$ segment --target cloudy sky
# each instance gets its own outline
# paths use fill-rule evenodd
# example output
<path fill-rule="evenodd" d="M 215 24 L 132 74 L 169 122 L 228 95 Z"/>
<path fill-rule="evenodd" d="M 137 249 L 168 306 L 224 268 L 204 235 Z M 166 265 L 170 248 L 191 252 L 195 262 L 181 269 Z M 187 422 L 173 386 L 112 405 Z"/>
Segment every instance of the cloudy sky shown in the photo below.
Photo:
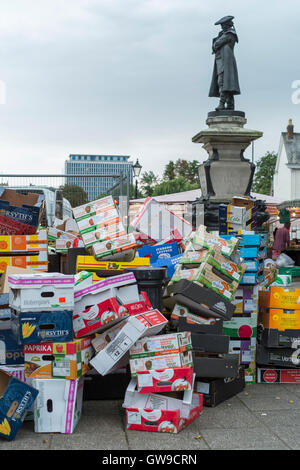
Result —
<path fill-rule="evenodd" d="M 1 0 L 0 29 L 0 78 L 1 82 L 0 129 L 1 173 L 62 173 L 65 160 L 70 153 L 131 155 L 133 162 L 138 157 L 144 169 L 161 173 L 168 160 L 180 158 L 205 160 L 207 155 L 200 145 L 192 143 L 191 138 L 206 126 L 207 112 L 215 109 L 218 99 L 208 97 L 213 65 L 210 42 L 220 29 L 213 22 L 226 15 L 233 15 L 239 39 L 235 51 L 242 94 L 236 98 L 236 109 L 246 111 L 247 127 L 263 131 L 264 135 L 255 145 L 256 160 L 267 151 L 277 151 L 281 131 L 285 130 L 289 118 L 293 119 L 295 130 L 300 132 L 300 105 L 292 102 L 293 82 L 299 80 L 300 91 L 299 29 L 300 3 L 296 0 L 245 0 L 209 0 Z M 251 158 L 251 148 L 245 155 Z"/>

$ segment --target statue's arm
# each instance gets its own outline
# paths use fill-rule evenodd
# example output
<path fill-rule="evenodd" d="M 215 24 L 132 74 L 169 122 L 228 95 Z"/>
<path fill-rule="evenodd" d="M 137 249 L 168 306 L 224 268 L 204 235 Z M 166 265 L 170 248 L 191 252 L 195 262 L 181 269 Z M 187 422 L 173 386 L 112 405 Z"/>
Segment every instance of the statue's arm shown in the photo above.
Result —
<path fill-rule="evenodd" d="M 235 38 L 234 34 L 230 33 L 225 33 L 227 34 L 221 35 L 223 36 L 215 40 L 214 45 L 214 49 L 216 50 L 220 48 L 226 44 L 233 43 L 235 42 Z"/>

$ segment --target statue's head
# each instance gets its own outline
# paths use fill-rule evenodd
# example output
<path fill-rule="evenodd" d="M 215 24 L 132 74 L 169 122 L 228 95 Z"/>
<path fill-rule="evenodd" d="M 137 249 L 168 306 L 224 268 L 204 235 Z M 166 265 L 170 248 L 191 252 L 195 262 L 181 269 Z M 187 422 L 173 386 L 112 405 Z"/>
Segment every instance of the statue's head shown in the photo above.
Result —
<path fill-rule="evenodd" d="M 235 18 L 232 16 L 225 16 L 216 22 L 215 25 L 219 25 L 220 24 L 223 30 L 226 30 L 232 27 L 233 25 L 233 21 L 231 21 Z"/>

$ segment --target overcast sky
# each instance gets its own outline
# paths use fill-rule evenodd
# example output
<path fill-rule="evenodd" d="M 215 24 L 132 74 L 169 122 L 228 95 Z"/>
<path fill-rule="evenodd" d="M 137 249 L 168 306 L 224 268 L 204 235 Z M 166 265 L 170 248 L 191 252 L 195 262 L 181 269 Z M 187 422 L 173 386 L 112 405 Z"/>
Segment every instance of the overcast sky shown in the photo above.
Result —
<path fill-rule="evenodd" d="M 0 29 L 0 79 L 6 86 L 6 102 L 0 105 L 0 144 L 2 173 L 61 173 L 69 153 L 131 155 L 134 162 L 138 156 L 143 169 L 161 173 L 167 161 L 179 158 L 204 160 L 208 157 L 200 144 L 192 143 L 192 137 L 206 127 L 207 112 L 213 110 L 218 103 L 218 98 L 208 98 L 214 58 L 211 52 L 211 41 L 221 28 L 213 24 L 224 15 L 233 15 L 239 41 L 235 48 L 241 92 L 236 99 L 236 109 L 246 111 L 247 127 L 262 131 L 265 135 L 255 143 L 255 158 L 259 158 L 267 151 L 277 151 L 281 131 L 285 131 L 289 117 L 293 119 L 295 130 L 300 132 L 300 104 L 292 103 L 292 83 L 300 78 L 300 32 L 299 28 L 300 4 L 299 0 L 245 0 L 202 0 L 1 0 Z M 252 158 L 250 147 L 244 156 Z"/>

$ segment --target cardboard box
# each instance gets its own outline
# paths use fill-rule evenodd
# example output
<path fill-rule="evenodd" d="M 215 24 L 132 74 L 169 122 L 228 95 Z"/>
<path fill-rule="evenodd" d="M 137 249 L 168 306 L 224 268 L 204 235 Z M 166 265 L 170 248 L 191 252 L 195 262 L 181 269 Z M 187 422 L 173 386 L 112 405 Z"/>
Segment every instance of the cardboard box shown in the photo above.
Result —
<path fill-rule="evenodd" d="M 86 288 L 75 291 L 74 296 L 75 303 L 74 310 L 74 315 L 81 315 L 88 307 L 92 307 L 104 301 L 114 297 L 118 299 L 121 304 L 128 304 L 133 302 L 137 302 L 140 300 L 138 288 L 136 279 L 133 273 L 128 273 L 110 277 L 98 282 L 94 283 Z"/>
<path fill-rule="evenodd" d="M 115 208 L 114 200 L 112 196 L 106 196 L 108 197 L 101 198 L 86 204 L 73 208 L 73 214 L 76 221 L 88 218 L 95 215 L 102 213 Z"/>
<path fill-rule="evenodd" d="M 196 351 L 211 353 L 218 353 L 222 354 L 224 353 L 228 353 L 229 349 L 229 337 L 224 335 L 216 334 L 217 335 L 207 333 L 203 334 L 199 333 L 192 333 L 191 338 L 192 336 L 192 342 L 193 350 Z"/>
<path fill-rule="evenodd" d="M 72 342 L 60 343 L 53 343 L 47 342 L 39 344 L 28 344 L 23 346 L 25 363 L 25 378 L 52 379 L 58 378 L 71 380 L 79 378 L 83 375 L 90 369 L 89 362 L 93 355 L 93 349 L 91 343 L 91 337 L 78 339 Z"/>
<path fill-rule="evenodd" d="M 84 243 L 79 237 L 72 239 L 58 239 L 55 244 L 55 249 L 56 253 L 58 253 L 67 254 L 69 249 L 76 248 L 82 248 L 84 247 Z"/>
<path fill-rule="evenodd" d="M 229 321 L 223 321 L 223 333 L 228 336 L 232 338 L 244 338 L 257 337 L 257 323 L 258 319 L 256 314 L 254 314 L 249 317 L 239 317 L 235 316 Z"/>
<path fill-rule="evenodd" d="M 129 372 L 124 368 L 123 368 L 105 376 L 100 375 L 93 369 L 86 374 L 85 374 L 84 378 L 83 401 L 92 400 L 123 400 L 128 386 L 131 380 L 131 376 Z"/>
<path fill-rule="evenodd" d="M 93 215 L 86 218 L 81 219 L 77 219 L 78 227 L 82 236 L 87 233 L 102 229 L 106 227 L 106 226 L 119 224 L 121 222 L 118 211 L 115 207 L 110 209 Z"/>
<path fill-rule="evenodd" d="M 74 288 L 76 290 L 81 290 L 92 285 L 93 283 L 93 273 L 91 272 L 85 271 L 81 271 L 75 275 L 75 279 Z"/>
<path fill-rule="evenodd" d="M 0 369 L 10 375 L 23 382 L 26 382 L 24 364 L 19 364 L 21 365 L 4 366 L 2 365 L 1 364 Z M 24 419 L 24 421 L 33 421 L 34 419 L 33 408 L 33 404 L 30 409 L 26 412 Z"/>
<path fill-rule="evenodd" d="M 255 285 L 256 286 L 239 286 L 234 295 L 232 302 L 235 306 L 235 310 L 234 315 L 247 314 L 252 314 L 250 315 L 258 314 L 258 306 L 259 290 L 259 286 Z"/>
<path fill-rule="evenodd" d="M 211 289 L 204 287 L 198 283 L 185 280 L 183 280 L 168 287 L 168 292 L 174 300 L 174 304 L 177 303 L 188 307 L 193 312 L 205 317 L 218 317 L 226 320 L 230 320 L 234 314 L 235 307 L 229 300 L 224 297 L 221 297 Z"/>
<path fill-rule="evenodd" d="M 205 249 L 195 250 L 192 244 L 193 243 L 189 243 L 182 256 L 179 263 L 184 265 L 188 268 L 189 266 L 193 267 L 193 265 L 197 265 L 202 262 L 208 250 L 209 249 Z"/>
<path fill-rule="evenodd" d="M 216 334 L 220 334 L 221 336 L 223 329 L 223 320 L 220 318 L 214 318 L 215 322 L 214 323 L 206 324 L 202 324 L 198 323 L 189 317 L 185 317 L 187 318 L 179 318 L 178 323 L 178 331 L 189 331 L 193 333 Z"/>
<path fill-rule="evenodd" d="M 186 367 L 193 367 L 193 359 L 191 351 L 186 351 L 184 352 L 179 352 L 167 354 L 158 355 L 146 357 L 141 357 L 130 359 L 130 365 L 131 373 L 132 377 L 135 377 L 138 371 L 142 372 L 143 371 L 167 369 L 179 368 Z"/>
<path fill-rule="evenodd" d="M 145 267 L 150 266 L 150 258 L 142 258 L 136 257 L 133 261 L 129 262 L 120 262 L 97 260 L 92 256 L 77 256 L 76 272 L 85 271 L 91 271 L 99 277 L 107 277 L 120 274 L 125 270 L 134 267 Z"/>
<path fill-rule="evenodd" d="M 71 232 L 66 232 L 57 228 L 58 227 L 49 227 L 48 230 L 48 237 L 49 245 L 51 245 L 55 246 L 57 240 L 62 240 L 60 239 L 69 240 L 75 240 L 78 236 L 78 234 L 70 233 Z"/>
<path fill-rule="evenodd" d="M 202 353 L 194 352 L 193 356 L 194 368 L 194 372 L 196 373 L 196 377 L 219 378 L 227 377 L 236 378 L 238 374 L 239 368 L 239 354 L 229 354 L 210 356 L 203 356 Z"/>
<path fill-rule="evenodd" d="M 243 275 L 243 276 L 240 283 L 241 287 L 243 285 L 255 285 L 261 282 L 264 278 L 264 274 L 263 272 L 259 273 L 255 272 L 248 272 Z"/>
<path fill-rule="evenodd" d="M 6 217 L 2 215 L 0 215 L 0 234 L 3 235 L 15 235 L 13 236 L 22 235 L 26 235 L 35 234 L 37 230 L 37 227 L 32 225 L 28 225 Z"/>
<path fill-rule="evenodd" d="M 214 407 L 223 402 L 231 398 L 244 390 L 245 386 L 245 381 L 244 370 L 242 366 L 239 369 L 238 374 L 236 378 L 221 378 L 213 379 L 203 378 L 195 381 L 195 391 L 203 394 L 203 405 L 207 407 Z"/>
<path fill-rule="evenodd" d="M 48 250 L 41 250 L 36 252 L 34 251 L 22 252 L 15 252 L 15 254 L 9 253 L 0 253 L 0 273 L 3 273 L 7 267 L 14 267 L 33 270 L 44 271 L 48 270 Z"/>
<path fill-rule="evenodd" d="M 95 244 L 103 241 L 125 236 L 127 233 L 123 225 L 120 221 L 119 223 L 110 225 L 82 234 L 82 238 L 86 249 L 90 248 Z"/>
<path fill-rule="evenodd" d="M 158 268 L 162 267 L 166 267 L 166 277 L 171 279 L 175 272 L 176 267 L 180 261 L 182 256 L 180 253 L 179 255 L 169 258 L 163 259 L 159 259 L 155 262 L 153 263 L 152 261 L 151 265 L 152 267 L 156 267 Z"/>
<path fill-rule="evenodd" d="M 8 284 L 10 288 L 9 297 L 10 307 L 18 311 L 26 312 L 39 311 L 47 311 L 67 309 L 73 310 L 74 306 L 74 276 L 57 273 L 32 273 L 28 274 L 14 274 L 8 276 Z"/>
<path fill-rule="evenodd" d="M 138 246 L 133 235 L 129 234 L 130 235 L 125 235 L 121 237 L 116 238 L 97 243 L 92 246 L 92 250 L 93 256 L 97 259 L 103 258 L 111 255 L 134 249 Z"/>
<path fill-rule="evenodd" d="M 218 271 L 209 264 L 207 263 L 201 263 L 197 273 L 197 281 L 206 287 L 211 289 L 219 295 L 227 300 L 231 301 L 238 286 L 239 282 L 231 280 L 228 276 L 225 276 Z"/>
<path fill-rule="evenodd" d="M 80 337 L 90 335 L 107 329 L 114 324 L 119 322 L 129 315 L 134 315 L 148 311 L 152 309 L 152 306 L 145 292 L 142 292 L 138 297 L 139 301 L 126 304 L 123 304 L 114 297 L 87 308 L 81 314 L 74 314 L 73 319 L 73 326 L 76 337 Z"/>
<path fill-rule="evenodd" d="M 252 215 L 251 210 L 247 210 L 246 207 L 241 207 L 230 204 L 226 205 L 227 204 L 219 204 L 219 221 L 223 222 L 227 222 L 240 225 L 244 228 L 246 228 L 247 222 L 251 221 Z"/>
<path fill-rule="evenodd" d="M 155 356 L 159 356 L 165 354 L 169 354 L 173 353 L 182 352 L 192 349 L 191 334 L 190 332 L 181 332 L 177 333 L 173 333 L 153 336 L 140 339 L 134 344 L 130 350 L 130 359 L 145 357 Z"/>
<path fill-rule="evenodd" d="M 47 230 L 40 230 L 37 234 L 31 235 L 11 235 L 13 236 L 5 235 L 0 235 L 0 253 L 7 252 L 40 251 L 48 249 Z"/>
<path fill-rule="evenodd" d="M 11 222 L 14 222 L 26 225 L 36 230 L 38 226 L 40 217 L 40 212 L 44 199 L 43 195 L 32 193 L 26 195 L 18 193 L 17 191 L 2 187 L 0 190 L 0 202 L 1 222 L 8 225 L 8 230 Z M 9 230 L 6 234 L 10 235 Z"/>
<path fill-rule="evenodd" d="M 134 229 L 155 241 L 160 241 L 169 236 L 172 230 L 178 230 L 178 231 L 182 237 L 188 236 L 192 231 L 192 225 L 185 220 L 177 216 L 172 212 L 167 209 L 153 198 L 149 197 L 145 201 L 143 205 L 134 218 L 131 223 L 131 225 Z"/>
<path fill-rule="evenodd" d="M 300 369 L 271 368 L 265 367 L 257 367 L 257 383 L 270 383 L 291 384 L 300 383 Z"/>
<path fill-rule="evenodd" d="M 101 333 L 97 333 L 95 337 L 95 338 L 92 339 L 92 344 L 96 352 L 99 352 L 105 348 L 118 334 L 123 328 L 128 318 L 127 316 L 125 319 L 118 323 Z M 126 365 L 127 363 L 129 361 L 126 361 Z"/>
<path fill-rule="evenodd" d="M 16 328 L 12 328 L 11 322 L 12 323 L 11 319 L 7 320 L 0 320 L 0 364 L 9 366 L 16 365 L 20 365 L 24 364 L 24 358 L 23 347 L 18 341 Z"/>
<path fill-rule="evenodd" d="M 276 366 L 295 369 L 300 367 L 300 362 L 298 358 L 299 350 L 295 348 L 266 348 L 263 344 L 257 343 L 257 355 L 256 360 L 258 365 L 265 365 Z"/>
<path fill-rule="evenodd" d="M 193 367 L 174 367 L 176 368 L 171 368 L 156 370 L 138 371 L 136 372 L 137 388 L 139 393 L 159 393 L 175 391 L 183 392 L 187 390 L 192 390 L 193 382 Z"/>
<path fill-rule="evenodd" d="M 189 321 L 202 325 L 214 325 L 216 322 L 216 318 L 213 317 L 209 318 L 202 317 L 198 315 L 196 315 L 190 312 L 190 311 L 187 307 L 179 305 L 180 304 L 175 304 L 174 308 L 171 315 L 171 319 L 174 320 L 178 321 L 180 317 L 185 318 Z"/>
<path fill-rule="evenodd" d="M 27 411 L 29 411 L 37 397 L 39 392 L 28 384 L 1 370 L 0 371 L 0 436 L 10 440 L 14 439 L 25 418 Z"/>
<path fill-rule="evenodd" d="M 265 328 L 272 329 L 276 329 L 280 331 L 289 330 L 296 330 L 300 329 L 300 309 L 295 310 L 291 309 L 275 308 L 267 308 L 261 307 L 259 311 L 258 322 L 260 324 Z"/>
<path fill-rule="evenodd" d="M 155 310 L 134 316 L 130 316 L 125 322 L 123 327 L 120 331 L 108 345 L 98 353 L 96 355 L 90 362 L 91 364 L 100 374 L 105 375 L 129 362 L 129 351 L 130 349 L 136 341 L 144 336 L 151 336 L 159 333 L 167 323 L 166 319 L 158 310 Z"/>
<path fill-rule="evenodd" d="M 286 287 L 290 285 L 291 285 L 292 281 L 292 276 L 290 275 L 282 275 L 278 274 L 276 279 L 272 284 L 272 286 Z"/>
<path fill-rule="evenodd" d="M 246 258 L 265 259 L 267 256 L 267 249 L 266 247 L 254 246 L 240 246 L 239 250 L 241 258 Z"/>
<path fill-rule="evenodd" d="M 69 434 L 73 433 L 81 417 L 83 394 L 84 378 L 82 377 L 75 380 L 53 379 L 54 380 L 31 379 L 27 379 L 39 393 L 38 397 L 33 406 L 34 418 L 34 431 L 38 433 L 58 433 Z"/>
<path fill-rule="evenodd" d="M 156 394 L 148 393 L 150 394 L 139 393 L 137 390 L 137 382 L 134 377 L 129 384 L 124 399 L 123 408 L 129 409 L 148 410 L 179 410 L 180 417 L 188 419 L 191 410 L 191 406 L 193 403 L 194 395 L 192 390 L 187 390 L 184 392 L 177 392 L 161 394 Z M 194 385 L 195 376 L 193 376 L 193 389 Z M 156 419 L 160 419 L 159 418 L 156 413 Z"/>
<path fill-rule="evenodd" d="M 168 244 L 149 246 L 151 245 L 145 245 L 137 250 L 137 255 L 141 257 L 149 257 L 151 260 L 151 264 L 159 259 L 167 259 L 171 258 L 180 254 L 179 249 L 177 242 L 172 242 L 174 243 L 168 243 Z"/>
<path fill-rule="evenodd" d="M 73 310 L 55 310 L 51 312 L 20 312 L 16 315 L 18 327 L 18 337 L 21 344 L 39 344 L 46 341 L 59 342 L 70 342 L 74 340 L 73 327 Z"/>
<path fill-rule="evenodd" d="M 283 330 L 263 328 L 264 329 L 259 329 L 258 340 L 264 347 L 269 348 L 292 348 L 294 343 L 298 341 L 300 346 L 300 329 L 289 329 Z"/>
<path fill-rule="evenodd" d="M 276 309 L 300 310 L 300 288 L 295 288 L 289 287 L 287 288 L 270 286 L 268 290 L 264 289 L 260 290 L 259 295 L 259 303 L 261 307 Z"/>
<path fill-rule="evenodd" d="M 194 245 L 195 249 L 199 248 L 209 248 L 213 246 L 218 246 L 221 250 L 221 254 L 229 258 L 232 256 L 238 247 L 239 243 L 239 239 L 232 236 L 229 240 L 225 240 L 225 239 L 213 234 L 208 233 L 204 225 L 200 225 L 191 237 L 191 241 Z"/>
<path fill-rule="evenodd" d="M 248 272 L 263 272 L 264 268 L 264 260 L 248 259 L 244 259 L 243 262 L 244 265 L 246 265 L 246 269 L 245 271 L 246 275 Z"/>
<path fill-rule="evenodd" d="M 231 339 L 229 343 L 229 353 L 232 354 L 239 354 L 240 356 L 240 364 L 248 364 L 254 362 L 255 362 L 256 354 L 256 338 L 248 338 L 246 339 Z"/>

